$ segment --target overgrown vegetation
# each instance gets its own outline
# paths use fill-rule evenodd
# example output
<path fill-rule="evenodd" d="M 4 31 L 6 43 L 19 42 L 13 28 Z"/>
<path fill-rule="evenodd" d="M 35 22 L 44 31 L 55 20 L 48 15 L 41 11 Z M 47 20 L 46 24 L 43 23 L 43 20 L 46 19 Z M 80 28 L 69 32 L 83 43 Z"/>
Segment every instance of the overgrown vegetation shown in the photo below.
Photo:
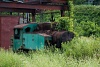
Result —
<path fill-rule="evenodd" d="M 69 31 L 74 32 L 73 29 L 74 23 L 73 25 L 74 15 L 74 8 L 73 1 L 69 1 L 68 5 L 69 3 L 69 11 L 66 11 L 70 14 L 69 15 L 68 17 L 61 17 L 57 18 L 56 22 L 58 22 L 58 24 L 57 29 L 60 30 L 65 30 Z"/>
<path fill-rule="evenodd" d="M 83 36 L 89 36 L 94 35 L 98 37 L 99 35 L 100 37 L 100 19 L 99 21 L 100 17 L 99 16 L 100 12 L 100 8 L 99 10 L 100 6 L 95 6 L 85 5 L 81 5 L 79 6 L 75 6 L 74 15 L 75 15 L 74 18 L 74 31 L 79 34 L 76 35 Z"/>
<path fill-rule="evenodd" d="M 14 53 L 13 52 L 5 51 L 2 49 L 0 49 L 0 67 L 23 67 L 21 60 L 21 56 Z"/>
<path fill-rule="evenodd" d="M 87 56 L 89 57 L 93 57 L 93 55 L 97 55 L 95 56 L 100 57 L 100 41 L 99 43 L 100 38 L 97 38 L 93 36 L 92 36 L 88 38 L 87 37 L 83 37 L 77 38 L 77 37 L 72 40 L 72 41 L 68 43 L 64 43 L 62 44 L 65 51 L 64 51 L 67 56 L 72 56 L 78 58 L 83 58 Z"/>
<path fill-rule="evenodd" d="M 71 26 L 70 19 L 69 17 L 62 17 L 58 19 L 57 22 L 58 22 L 57 26 L 57 30 L 69 30 L 70 31 L 72 27 L 69 26 Z"/>
<path fill-rule="evenodd" d="M 74 17 L 76 21 L 76 22 L 80 23 L 82 21 L 88 21 L 97 22 L 95 23 L 100 24 L 100 20 L 99 22 L 100 16 L 99 17 L 100 13 L 100 6 L 88 5 L 77 5 L 73 8 L 75 8 L 74 13 Z"/>
<path fill-rule="evenodd" d="M 56 50 L 52 52 L 52 50 L 47 49 L 45 50 L 29 52 L 28 54 L 22 53 L 14 53 L 11 51 L 6 51 L 1 49 L 0 52 L 0 67 L 100 67 L 100 42 L 99 44 L 100 38 L 90 37 L 89 38 L 85 37 L 79 37 L 74 39 L 71 42 L 63 44 L 64 46 L 64 52 L 62 52 L 57 49 L 54 49 Z"/>
<path fill-rule="evenodd" d="M 90 21 L 85 21 L 87 22 L 83 21 L 79 22 L 81 23 L 76 23 L 75 28 L 74 26 L 74 31 L 78 33 L 77 35 L 81 36 L 85 36 L 90 37 L 88 36 L 95 35 L 97 37 L 99 37 L 100 35 L 100 26 L 94 22 Z"/>

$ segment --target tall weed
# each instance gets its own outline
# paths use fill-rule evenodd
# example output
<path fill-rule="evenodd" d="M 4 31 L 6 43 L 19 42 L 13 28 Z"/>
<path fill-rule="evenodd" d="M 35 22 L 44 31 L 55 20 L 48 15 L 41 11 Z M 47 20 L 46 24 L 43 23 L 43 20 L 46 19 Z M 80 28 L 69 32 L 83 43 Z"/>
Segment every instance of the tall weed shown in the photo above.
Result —
<path fill-rule="evenodd" d="M 88 56 L 93 57 L 94 54 L 98 54 L 99 56 L 100 52 L 100 44 L 99 40 L 94 37 L 78 37 L 74 38 L 71 42 L 67 43 L 63 43 L 62 45 L 66 55 L 69 56 L 73 56 L 78 58 L 79 57 L 83 57 Z"/>
<path fill-rule="evenodd" d="M 80 58 L 78 59 L 71 57 L 73 56 L 68 57 L 63 53 L 59 53 L 59 52 L 57 49 L 54 54 L 53 52 L 49 50 L 46 51 L 42 50 L 44 51 L 39 51 L 31 52 L 27 54 L 21 53 L 22 54 L 12 53 L 12 51 L 8 51 L 0 50 L 0 67 L 100 67 L 100 57 L 98 58 L 94 57 L 92 58 L 88 57 L 83 58 L 85 59 Z"/>
<path fill-rule="evenodd" d="M 2 49 L 0 49 L 0 67 L 22 67 L 23 66 L 21 60 L 20 61 L 21 57 L 22 56 L 19 56 L 16 54 L 10 51 L 11 52 L 7 51 L 6 51 Z"/>

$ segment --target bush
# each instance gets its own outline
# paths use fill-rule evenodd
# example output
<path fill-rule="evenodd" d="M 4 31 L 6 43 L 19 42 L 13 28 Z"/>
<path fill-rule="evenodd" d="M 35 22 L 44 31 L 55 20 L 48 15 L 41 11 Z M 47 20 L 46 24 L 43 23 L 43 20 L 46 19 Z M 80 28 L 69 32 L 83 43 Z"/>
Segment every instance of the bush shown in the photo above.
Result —
<path fill-rule="evenodd" d="M 100 6 L 88 5 L 76 5 L 74 11 L 74 22 L 75 20 L 74 25 L 74 30 L 77 35 L 82 36 L 89 36 L 94 35 L 98 37 L 99 35 L 100 37 L 100 26 L 99 28 L 100 24 L 100 19 L 99 21 L 100 17 L 99 14 L 100 16 Z"/>
<path fill-rule="evenodd" d="M 100 29 L 99 25 L 94 22 L 89 21 L 85 22 L 86 21 L 81 21 L 79 24 L 78 22 L 74 29 L 74 31 L 78 33 L 80 37 L 81 36 L 89 36 L 94 35 L 98 37 L 99 35 L 100 37 Z"/>
<path fill-rule="evenodd" d="M 83 58 L 87 56 L 93 57 L 94 54 L 99 54 L 100 56 L 100 45 L 99 40 L 94 37 L 88 37 L 90 38 L 84 37 L 80 37 L 73 39 L 71 42 L 67 43 L 63 43 L 62 46 L 65 51 L 65 54 L 68 56 L 72 56 L 78 58 L 82 57 Z"/>
<path fill-rule="evenodd" d="M 60 30 L 65 30 L 69 31 L 73 30 L 73 25 L 70 21 L 70 18 L 68 17 L 62 17 L 57 19 L 59 20 L 56 22 L 58 22 L 57 29 Z"/>
<path fill-rule="evenodd" d="M 73 8 L 76 8 L 74 10 L 74 14 L 75 16 L 74 17 L 76 21 L 76 22 L 80 23 L 82 21 L 86 21 L 84 22 L 89 21 L 95 22 L 100 25 L 100 6 L 88 5 L 77 5 Z"/>

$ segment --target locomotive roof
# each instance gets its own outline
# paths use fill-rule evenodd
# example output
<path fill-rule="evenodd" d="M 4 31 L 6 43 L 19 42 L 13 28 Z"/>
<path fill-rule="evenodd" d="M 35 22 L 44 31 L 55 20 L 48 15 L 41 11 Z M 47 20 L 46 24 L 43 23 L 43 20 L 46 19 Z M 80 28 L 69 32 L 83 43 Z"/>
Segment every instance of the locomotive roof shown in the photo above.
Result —
<path fill-rule="evenodd" d="M 26 26 L 33 24 L 38 24 L 35 22 L 31 22 L 33 23 L 21 24 L 14 26 L 14 28 L 18 28 L 21 29 L 25 27 Z"/>
<path fill-rule="evenodd" d="M 29 25 L 27 24 L 22 24 L 14 26 L 14 28 L 21 28 L 19 29 L 24 28 L 22 27 Z"/>

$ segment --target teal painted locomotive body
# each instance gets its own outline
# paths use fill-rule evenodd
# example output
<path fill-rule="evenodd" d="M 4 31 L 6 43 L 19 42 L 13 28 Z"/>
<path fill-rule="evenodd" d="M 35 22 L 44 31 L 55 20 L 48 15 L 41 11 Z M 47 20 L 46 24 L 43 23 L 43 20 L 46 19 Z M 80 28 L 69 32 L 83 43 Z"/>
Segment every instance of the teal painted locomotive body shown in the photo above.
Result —
<path fill-rule="evenodd" d="M 19 49 L 30 49 L 34 50 L 39 49 L 43 49 L 46 43 L 44 42 L 47 40 L 51 40 L 51 36 L 49 35 L 37 33 L 34 33 L 35 29 L 36 29 L 38 24 L 36 23 L 31 23 L 29 24 L 24 24 L 16 25 L 14 28 L 14 32 L 13 45 L 13 50 L 15 51 Z"/>

